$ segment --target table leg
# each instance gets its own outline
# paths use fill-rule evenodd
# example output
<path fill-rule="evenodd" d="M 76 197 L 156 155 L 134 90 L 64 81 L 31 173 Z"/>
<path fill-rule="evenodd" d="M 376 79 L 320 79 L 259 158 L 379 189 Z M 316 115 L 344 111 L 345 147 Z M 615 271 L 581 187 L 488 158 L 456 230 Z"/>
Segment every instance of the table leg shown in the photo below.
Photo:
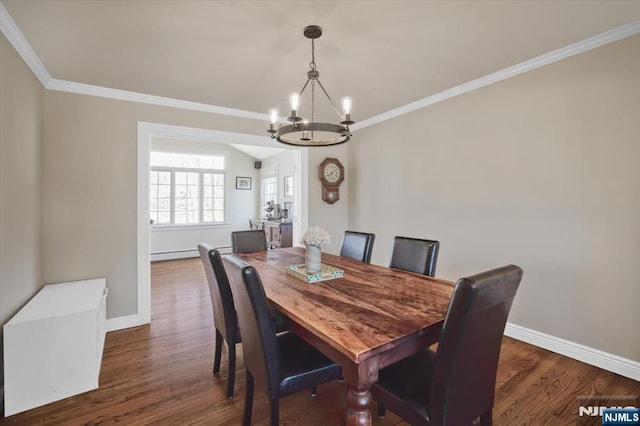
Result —
<path fill-rule="evenodd" d="M 349 426 L 369 426 L 372 422 L 371 414 L 369 408 L 372 401 L 370 390 L 371 385 L 377 381 L 378 377 L 378 358 L 374 357 L 348 367 L 342 370 L 347 379 L 348 387 L 348 393 L 347 397 L 348 403 L 347 419 L 346 424 Z"/>

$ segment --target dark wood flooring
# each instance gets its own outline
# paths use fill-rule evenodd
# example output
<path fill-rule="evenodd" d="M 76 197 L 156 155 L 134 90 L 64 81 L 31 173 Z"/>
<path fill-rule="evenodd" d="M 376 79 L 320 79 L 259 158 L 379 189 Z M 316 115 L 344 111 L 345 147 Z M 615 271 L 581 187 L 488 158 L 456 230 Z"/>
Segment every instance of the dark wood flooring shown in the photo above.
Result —
<path fill-rule="evenodd" d="M 107 333 L 99 389 L 63 400 L 0 420 L 1 425 L 97 425 L 101 424 L 216 425 L 239 425 L 242 417 L 245 373 L 240 354 L 234 399 L 225 399 L 226 369 L 226 350 L 223 354 L 221 376 L 215 377 L 211 374 L 214 336 L 210 300 L 204 272 L 199 259 L 152 263 L 152 320 L 150 325 Z M 494 414 L 494 425 L 576 425 L 578 408 L 577 397 L 584 395 L 640 395 L 640 383 L 509 338 L 504 338 L 498 372 Z M 319 387 L 315 398 L 304 392 L 281 399 L 281 425 L 344 425 L 346 406 L 346 384 L 334 382 Z M 268 425 L 268 406 L 264 394 L 257 390 L 255 397 L 253 423 L 257 425 Z M 373 409 L 373 425 L 390 425 L 405 424 L 390 411 L 384 419 L 377 418 Z"/>

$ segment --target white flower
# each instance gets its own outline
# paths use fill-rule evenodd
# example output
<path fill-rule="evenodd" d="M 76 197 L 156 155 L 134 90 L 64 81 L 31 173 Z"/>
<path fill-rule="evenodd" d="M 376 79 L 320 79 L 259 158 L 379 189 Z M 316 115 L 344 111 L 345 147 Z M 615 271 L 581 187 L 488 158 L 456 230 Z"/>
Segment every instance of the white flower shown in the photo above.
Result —
<path fill-rule="evenodd" d="M 319 247 L 330 243 L 330 237 L 328 233 L 323 228 L 316 226 L 311 226 L 305 233 L 302 238 L 301 242 L 306 245 L 311 245 Z"/>

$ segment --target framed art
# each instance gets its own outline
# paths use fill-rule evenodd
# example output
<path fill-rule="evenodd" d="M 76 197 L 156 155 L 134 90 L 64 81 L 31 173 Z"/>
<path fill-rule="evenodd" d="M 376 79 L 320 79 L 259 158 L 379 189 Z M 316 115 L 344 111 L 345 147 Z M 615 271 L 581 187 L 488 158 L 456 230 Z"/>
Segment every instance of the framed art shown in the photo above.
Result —
<path fill-rule="evenodd" d="M 247 190 L 251 190 L 252 188 L 252 178 L 250 177 L 236 177 L 236 189 Z"/>
<path fill-rule="evenodd" d="M 294 193 L 293 185 L 293 176 L 287 176 L 285 177 L 284 178 L 284 186 L 283 184 L 284 190 L 284 196 L 287 197 L 293 197 Z"/>

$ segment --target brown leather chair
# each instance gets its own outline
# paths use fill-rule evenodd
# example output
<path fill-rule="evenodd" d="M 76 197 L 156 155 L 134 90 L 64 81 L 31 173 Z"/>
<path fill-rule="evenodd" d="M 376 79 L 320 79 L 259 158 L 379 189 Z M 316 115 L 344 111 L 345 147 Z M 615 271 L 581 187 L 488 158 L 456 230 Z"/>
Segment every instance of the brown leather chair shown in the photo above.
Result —
<path fill-rule="evenodd" d="M 341 245 L 340 256 L 349 258 L 367 263 L 370 263 L 374 241 L 375 241 L 375 234 L 350 231 L 345 231 Z"/>
<path fill-rule="evenodd" d="M 236 343 L 240 343 L 241 339 L 236 312 L 229 283 L 219 250 L 207 244 L 199 244 L 198 248 L 207 278 L 213 310 L 214 324 L 216 337 L 213 370 L 213 375 L 219 375 L 223 342 L 227 342 L 228 352 L 228 371 L 226 397 L 232 398 L 234 390 L 236 359 Z M 279 316 L 275 321 L 275 329 L 279 332 L 287 330 L 287 325 Z"/>
<path fill-rule="evenodd" d="M 491 425 L 497 367 L 504 329 L 511 306 L 524 272 L 518 266 L 510 265 L 458 280 L 451 299 L 436 354 L 428 349 L 381 370 L 378 381 L 371 387 L 372 397 L 378 401 L 378 416 L 383 417 L 387 407 L 412 425 L 466 425 L 479 418 L 482 425 Z"/>
<path fill-rule="evenodd" d="M 435 273 L 437 258 L 439 250 L 439 241 L 395 236 L 394 243 L 390 267 L 433 277 Z"/>
<path fill-rule="evenodd" d="M 231 233 L 232 245 L 232 253 L 245 253 L 268 250 L 267 249 L 266 235 L 264 230 L 248 230 L 244 231 L 235 231 Z"/>
<path fill-rule="evenodd" d="M 223 261 L 230 281 L 242 336 L 243 355 L 246 372 L 246 392 L 243 425 L 247 426 L 251 424 L 254 384 L 265 391 L 270 401 L 270 424 L 276 426 L 279 422 L 279 398 L 306 389 L 311 389 L 319 384 L 341 378 L 341 368 L 321 353 L 294 334 L 290 332 L 277 335 L 269 314 L 268 301 L 261 281 L 256 270 L 241 260 L 233 256 L 226 256 Z"/>

